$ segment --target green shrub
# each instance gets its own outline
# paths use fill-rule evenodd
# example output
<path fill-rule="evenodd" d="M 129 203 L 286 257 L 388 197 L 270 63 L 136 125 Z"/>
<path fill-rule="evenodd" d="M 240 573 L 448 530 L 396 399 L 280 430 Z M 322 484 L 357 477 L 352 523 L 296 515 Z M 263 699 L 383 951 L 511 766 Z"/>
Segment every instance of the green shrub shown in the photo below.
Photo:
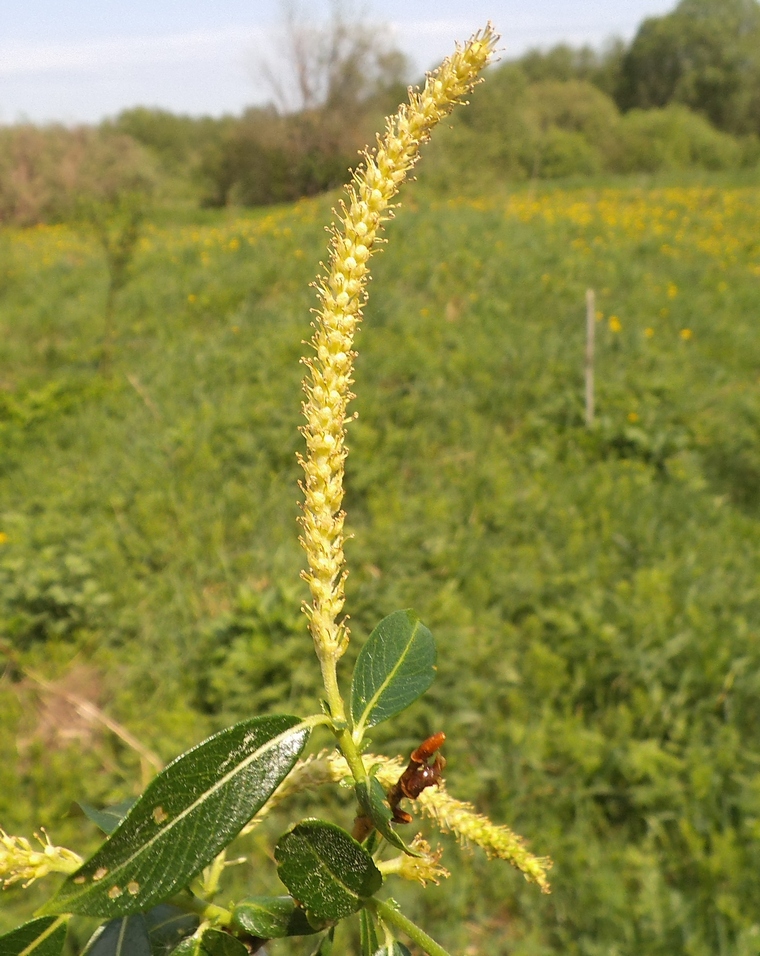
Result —
<path fill-rule="evenodd" d="M 535 176 L 548 179 L 576 175 L 591 174 L 600 170 L 601 160 L 599 153 L 581 133 L 565 130 L 555 126 L 549 128 L 539 136 L 535 145 L 536 153 L 534 170 Z"/>
<path fill-rule="evenodd" d="M 581 134 L 587 141 L 589 146 L 604 149 L 614 136 L 619 120 L 619 113 L 613 101 L 589 82 L 571 80 L 564 82 L 545 82 L 532 84 L 527 91 L 528 109 L 541 129 L 557 128 L 564 131 Z"/>
<path fill-rule="evenodd" d="M 707 120 L 683 106 L 673 105 L 661 109 L 633 110 L 621 117 L 613 99 L 587 80 L 544 80 L 530 84 L 519 66 L 508 63 L 491 73 L 483 87 L 474 93 L 471 111 L 455 121 L 454 125 L 431 149 L 431 161 L 421 175 L 429 185 L 444 190 L 456 183 L 496 181 L 588 175 L 604 171 L 616 173 L 653 172 L 691 169 L 728 170 L 757 165 L 760 149 L 756 137 L 738 138 L 715 129 Z"/>
<path fill-rule="evenodd" d="M 197 639 L 191 671 L 196 678 L 191 704 L 203 713 L 212 715 L 221 726 L 240 719 L 249 713 L 251 700 L 257 700 L 257 709 L 262 713 L 268 713 L 287 704 L 291 709 L 302 710 L 319 690 L 318 680 L 310 663 L 302 656 L 303 626 L 298 593 L 293 589 L 272 586 L 255 589 L 243 586 L 239 589 L 232 607 L 204 625 Z"/>
<path fill-rule="evenodd" d="M 609 167 L 616 172 L 652 172 L 693 168 L 712 170 L 734 169 L 742 165 L 743 153 L 740 143 L 734 138 L 717 130 L 706 120 L 682 106 L 673 105 L 660 109 L 632 110 L 623 117 L 618 129 L 619 139 L 610 156 Z"/>
<path fill-rule="evenodd" d="M 527 92 L 527 108 L 533 124 L 537 130 L 533 174 L 543 178 L 554 178 L 572 175 L 594 174 L 602 168 L 604 155 L 611 147 L 619 121 L 618 111 L 610 98 L 588 82 L 572 80 L 564 82 L 549 81 L 532 85 Z"/>
<path fill-rule="evenodd" d="M 32 643 L 62 640 L 85 641 L 103 622 L 104 610 L 110 602 L 109 596 L 102 591 L 90 561 L 82 555 L 50 545 L 29 556 L 4 557 L 0 564 L 0 619 L 3 623 L 3 630 L 18 648 L 27 649 Z"/>
<path fill-rule="evenodd" d="M 609 96 L 614 96 L 618 85 L 621 66 L 626 47 L 622 40 L 616 38 L 599 51 L 587 46 L 575 48 L 567 44 L 560 44 L 547 50 L 531 49 L 516 61 L 530 82 L 583 80 L 591 83 Z"/>

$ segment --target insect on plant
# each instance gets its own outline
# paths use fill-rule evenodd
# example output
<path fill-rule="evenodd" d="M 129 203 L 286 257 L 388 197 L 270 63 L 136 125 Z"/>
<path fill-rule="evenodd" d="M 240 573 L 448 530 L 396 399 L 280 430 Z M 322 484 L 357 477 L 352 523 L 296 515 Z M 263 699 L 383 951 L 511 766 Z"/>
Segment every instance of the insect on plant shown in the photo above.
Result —
<path fill-rule="evenodd" d="M 55 871 L 67 876 L 37 918 L 0 938 L 1 956 L 62 956 L 70 919 L 92 916 L 101 922 L 85 951 L 92 956 L 147 956 L 159 952 L 187 956 L 247 956 L 271 940 L 303 936 L 315 937 L 306 952 L 328 956 L 338 924 L 354 916 L 359 919 L 362 956 L 388 956 L 408 953 L 398 934 L 431 956 L 447 956 L 442 947 L 402 913 L 388 893 L 395 879 L 431 882 L 447 875 L 439 856 L 419 834 L 407 843 L 395 827 L 413 820 L 400 801 L 414 801 L 415 809 L 439 828 L 512 864 L 546 892 L 548 860 L 533 856 L 509 827 L 496 825 L 447 793 L 442 778 L 444 733 L 435 733 L 414 750 L 405 769 L 402 760 L 367 753 L 367 731 L 405 710 L 429 688 L 435 678 L 436 648 L 432 634 L 410 610 L 395 611 L 379 622 L 360 650 L 345 699 L 337 672 L 351 636 L 343 613 L 345 576 L 343 491 L 347 406 L 351 398 L 354 338 L 367 297 L 368 261 L 376 246 L 382 223 L 392 215 L 392 200 L 415 164 L 431 129 L 468 95 L 493 53 L 496 37 L 490 24 L 453 53 L 386 125 L 385 133 L 352 178 L 331 230 L 329 270 L 315 283 L 319 300 L 305 376 L 302 536 L 311 601 L 305 609 L 324 684 L 323 712 L 308 716 L 253 716 L 218 733 L 176 758 L 151 781 L 134 806 L 86 811 L 108 836 L 89 860 L 48 842 L 37 851 L 25 839 L 0 832 L 0 874 L 9 883 L 34 880 Z M 315 817 L 298 821 L 279 838 L 273 851 L 277 877 L 287 892 L 245 897 L 222 906 L 212 902 L 223 880 L 226 847 L 239 835 L 251 832 L 271 810 L 292 795 L 330 783 L 353 787 L 357 811 L 352 831 Z M 313 729 L 328 728 L 336 748 L 303 757 Z"/>
<path fill-rule="evenodd" d="M 412 816 L 399 807 L 400 799 L 405 798 L 416 800 L 426 788 L 442 783 L 442 772 L 445 766 L 445 758 L 436 753 L 445 741 L 445 733 L 439 732 L 426 739 L 411 755 L 409 764 L 397 781 L 388 792 L 387 799 L 393 813 L 393 823 L 412 823 Z M 432 766 L 427 761 L 435 755 Z"/>

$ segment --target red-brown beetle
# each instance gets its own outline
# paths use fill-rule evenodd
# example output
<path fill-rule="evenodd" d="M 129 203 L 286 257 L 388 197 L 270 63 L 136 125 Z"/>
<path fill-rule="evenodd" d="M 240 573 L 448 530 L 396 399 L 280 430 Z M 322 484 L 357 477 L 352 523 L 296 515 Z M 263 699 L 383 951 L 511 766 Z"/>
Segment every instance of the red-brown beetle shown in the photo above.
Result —
<path fill-rule="evenodd" d="M 440 782 L 446 762 L 442 755 L 436 753 L 446 739 L 444 733 L 439 732 L 426 739 L 411 755 L 409 764 L 397 782 L 388 793 L 388 802 L 393 812 L 393 823 L 409 823 L 413 819 L 411 815 L 398 807 L 402 798 L 416 799 L 423 790 Z M 435 758 L 432 764 L 427 763 L 434 754 Z"/>

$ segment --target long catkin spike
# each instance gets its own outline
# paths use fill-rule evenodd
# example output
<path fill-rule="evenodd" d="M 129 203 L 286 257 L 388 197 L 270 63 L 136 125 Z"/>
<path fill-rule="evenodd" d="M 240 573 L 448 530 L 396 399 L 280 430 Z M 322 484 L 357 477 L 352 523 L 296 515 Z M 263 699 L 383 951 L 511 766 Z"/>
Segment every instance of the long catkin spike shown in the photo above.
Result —
<path fill-rule="evenodd" d="M 428 78 L 421 92 L 410 92 L 409 102 L 387 121 L 385 134 L 372 152 L 365 153 L 364 160 L 346 189 L 347 196 L 336 213 L 338 224 L 332 226 L 328 275 L 317 280 L 319 302 L 311 343 L 314 354 L 302 360 L 306 366 L 303 434 L 308 452 L 301 462 L 305 475 L 301 541 L 307 556 L 308 568 L 303 574 L 311 590 L 311 604 L 305 607 L 320 663 L 338 661 L 348 643 L 348 628 L 340 618 L 344 604 L 344 514 L 342 510 L 347 406 L 352 397 L 353 343 L 367 295 L 368 261 L 376 245 L 381 223 L 391 215 L 392 200 L 418 160 L 420 147 L 428 139 L 431 129 L 469 94 L 493 53 L 497 38 L 490 24 L 462 46 Z"/>

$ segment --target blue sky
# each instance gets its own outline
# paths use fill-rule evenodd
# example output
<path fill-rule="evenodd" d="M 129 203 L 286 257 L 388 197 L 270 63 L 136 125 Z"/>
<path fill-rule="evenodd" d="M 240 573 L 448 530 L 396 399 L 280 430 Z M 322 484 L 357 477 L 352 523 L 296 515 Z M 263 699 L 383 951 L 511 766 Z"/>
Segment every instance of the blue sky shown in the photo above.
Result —
<path fill-rule="evenodd" d="M 6 123 L 25 118 L 33 121 L 92 122 L 134 105 L 158 106 L 184 113 L 218 115 L 268 100 L 271 94 L 257 66 L 264 58 L 276 63 L 278 26 L 282 20 L 280 0 L 0 0 L 0 122 Z M 644 16 L 662 14 L 675 6 L 675 0 L 486 0 L 367 0 L 361 5 L 370 20 L 387 24 L 394 42 L 408 54 L 421 72 L 435 63 L 462 39 L 490 19 L 501 33 L 505 56 L 515 55 L 532 46 L 548 46 L 561 41 L 599 45 L 613 35 L 630 37 Z M 327 7 L 324 0 L 302 0 L 301 8 L 316 16 Z"/>

